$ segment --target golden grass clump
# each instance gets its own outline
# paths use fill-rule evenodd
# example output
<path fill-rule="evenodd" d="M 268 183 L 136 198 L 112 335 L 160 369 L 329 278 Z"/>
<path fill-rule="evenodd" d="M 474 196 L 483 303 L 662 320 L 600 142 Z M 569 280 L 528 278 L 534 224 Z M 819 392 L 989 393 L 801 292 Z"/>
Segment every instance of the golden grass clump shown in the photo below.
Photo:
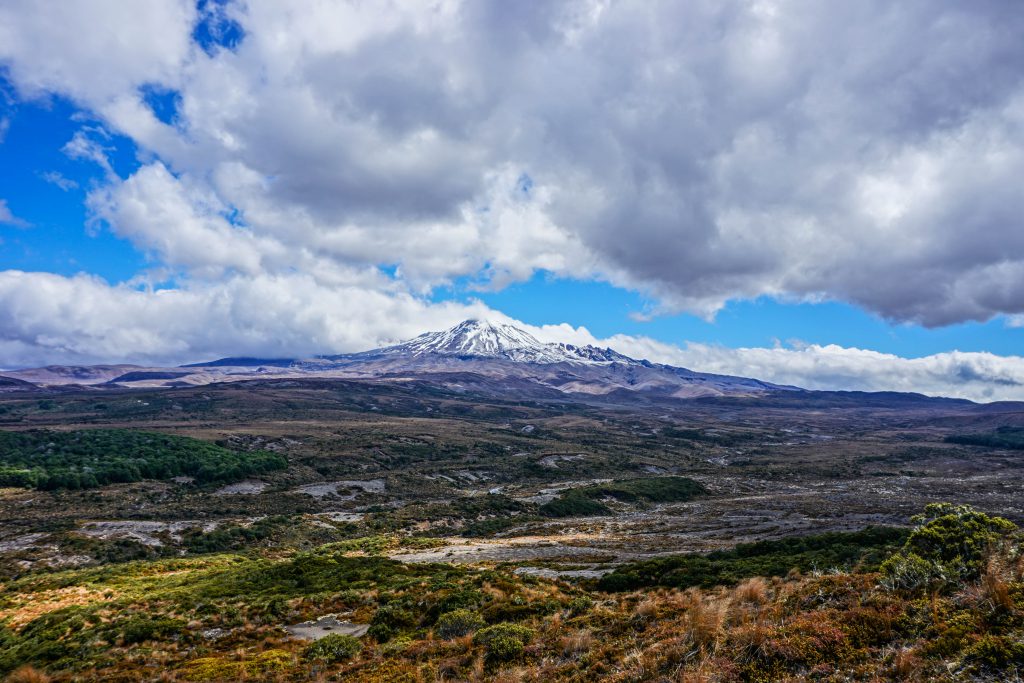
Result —
<path fill-rule="evenodd" d="M 736 586 L 732 593 L 733 599 L 740 604 L 763 605 L 767 603 L 769 598 L 769 587 L 767 582 L 762 577 L 754 577 L 744 581 Z"/>
<path fill-rule="evenodd" d="M 659 616 L 659 602 L 655 596 L 649 596 L 640 601 L 633 609 L 634 616 L 640 619 L 648 621 L 656 620 Z"/>
<path fill-rule="evenodd" d="M 577 658 L 582 654 L 591 650 L 594 644 L 594 638 L 591 630 L 581 630 L 571 634 L 560 638 L 559 642 L 562 655 L 567 658 Z"/>
<path fill-rule="evenodd" d="M 1004 575 L 1007 573 L 996 558 L 989 558 L 981 575 L 980 585 L 984 599 L 992 605 L 993 609 L 1006 611 L 1010 611 L 1015 607 L 1010 591 L 1010 587 Z"/>
<path fill-rule="evenodd" d="M 31 666 L 24 666 L 15 670 L 4 679 L 5 683 L 48 683 L 52 680 L 47 674 Z"/>
<path fill-rule="evenodd" d="M 710 597 L 706 598 L 699 589 L 690 589 L 685 592 L 688 604 L 683 616 L 683 626 L 686 634 L 695 647 L 705 650 L 713 650 L 721 633 L 726 620 L 728 601 Z"/>

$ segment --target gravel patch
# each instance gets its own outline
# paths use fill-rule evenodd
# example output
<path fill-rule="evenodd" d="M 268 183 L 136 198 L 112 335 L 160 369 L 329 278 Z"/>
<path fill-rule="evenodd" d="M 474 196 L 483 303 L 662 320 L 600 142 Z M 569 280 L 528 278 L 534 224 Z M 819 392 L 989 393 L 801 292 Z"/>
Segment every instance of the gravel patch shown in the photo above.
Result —
<path fill-rule="evenodd" d="M 318 619 L 284 627 L 282 628 L 296 638 L 315 641 L 335 633 L 358 637 L 365 635 L 370 625 L 364 624 L 358 624 L 348 621 L 339 621 L 336 614 L 322 616 Z"/>

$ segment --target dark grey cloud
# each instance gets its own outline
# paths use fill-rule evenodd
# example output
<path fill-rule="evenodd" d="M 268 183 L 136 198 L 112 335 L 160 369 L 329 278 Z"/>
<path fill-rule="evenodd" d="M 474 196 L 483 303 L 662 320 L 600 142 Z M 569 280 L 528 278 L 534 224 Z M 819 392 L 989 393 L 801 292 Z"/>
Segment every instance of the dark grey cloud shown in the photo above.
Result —
<path fill-rule="evenodd" d="M 710 316 L 729 299 L 769 296 L 848 301 L 895 320 L 937 325 L 1024 313 L 1024 80 L 1024 14 L 1008 2 L 763 0 L 504 2 L 417 1 L 284 3 L 268 0 L 227 3 L 219 19 L 240 25 L 241 43 L 205 50 L 190 39 L 197 15 L 191 0 L 141 0 L 130 13 L 114 0 L 71 0 L 60 15 L 20 0 L 0 6 L 0 61 L 23 98 L 62 92 L 141 147 L 144 166 L 129 178 L 112 177 L 89 198 L 97 218 L 178 273 L 186 286 L 233 296 L 270 278 L 289 286 L 296 271 L 313 279 L 302 291 L 330 291 L 385 264 L 398 264 L 398 278 L 370 277 L 362 287 L 396 299 L 457 278 L 477 278 L 496 288 L 544 269 L 569 277 L 602 279 L 647 293 L 660 304 L 652 312 L 687 310 Z M 180 95 L 173 125 L 162 122 L 147 108 L 141 90 L 156 87 Z M 104 164 L 102 145 L 72 151 Z M 528 193 L 519 186 L 524 174 L 534 183 Z"/>
<path fill-rule="evenodd" d="M 757 2 L 396 3 L 386 8 L 344 2 L 299 6 L 257 1 L 228 6 L 224 14 L 241 25 L 245 38 L 232 50 L 181 52 L 180 41 L 166 40 L 166 50 L 147 56 L 153 77 L 182 93 L 178 126 L 162 126 L 127 91 L 111 93 L 109 85 L 145 79 L 138 66 L 123 74 L 104 64 L 104 88 L 93 92 L 77 78 L 66 87 L 192 183 L 207 182 L 220 203 L 237 208 L 252 233 L 281 248 L 347 264 L 397 263 L 416 286 L 496 268 L 502 283 L 554 265 L 561 275 L 603 279 L 652 294 L 664 310 L 711 314 L 728 300 L 766 295 L 847 300 L 893 319 L 938 325 L 1024 311 L 1024 205 L 1016 183 L 1024 168 L 1024 15 L 1002 2 Z M 510 253 L 498 199 L 523 172 L 533 178 L 543 201 L 532 202 L 530 222 L 553 236 L 559 252 L 538 248 Z M 15 57 L 13 73 L 31 86 L 66 72 L 57 49 L 34 75 L 34 55 Z M 151 226 L 119 226 L 120 235 L 152 234 Z M 441 263 L 440 248 L 457 256 Z"/>

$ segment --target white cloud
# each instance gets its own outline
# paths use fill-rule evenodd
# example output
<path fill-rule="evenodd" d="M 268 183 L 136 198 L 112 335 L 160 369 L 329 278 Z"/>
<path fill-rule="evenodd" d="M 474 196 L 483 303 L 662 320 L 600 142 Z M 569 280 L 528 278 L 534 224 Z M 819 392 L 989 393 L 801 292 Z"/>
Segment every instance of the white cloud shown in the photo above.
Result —
<path fill-rule="evenodd" d="M 68 158 L 81 161 L 92 162 L 101 168 L 110 182 L 116 181 L 118 177 L 110 163 L 109 156 L 112 149 L 96 138 L 109 139 L 109 134 L 101 128 L 93 127 L 88 127 L 75 132 L 71 140 L 64 144 L 61 150 Z"/>
<path fill-rule="evenodd" d="M 88 275 L 65 277 L 51 274 L 4 271 L 0 273 L 0 348 L 6 366 L 28 366 L 54 362 L 73 363 L 121 362 L 176 363 L 233 355 L 299 356 L 373 348 L 384 341 L 411 337 L 425 329 L 451 325 L 465 318 L 490 314 L 484 305 L 433 304 L 401 292 L 391 292 L 358 280 L 326 287 L 305 274 L 254 277 L 232 276 L 216 283 L 161 290 L 145 290 L 122 285 L 113 286 Z"/>
<path fill-rule="evenodd" d="M 680 347 L 644 337 L 618 335 L 604 339 L 566 324 L 535 327 L 511 319 L 480 304 L 432 303 L 400 291 L 390 291 L 365 274 L 350 274 L 348 282 L 324 284 L 311 275 L 232 276 L 221 281 L 177 289 L 156 290 L 108 284 L 96 277 L 0 271 L 0 353 L 8 367 L 53 363 L 136 362 L 146 364 L 174 364 L 232 355 L 278 357 L 361 351 L 412 337 L 424 331 L 442 329 L 468 317 L 490 317 L 519 324 L 542 340 L 611 347 L 630 356 L 710 372 L 750 377 L 807 388 L 876 391 L 911 391 L 983 401 L 1024 399 L 1024 357 L 954 352 L 910 359 L 874 351 L 828 345 L 736 349 L 693 343 Z"/>
<path fill-rule="evenodd" d="M 18 228 L 26 228 L 30 226 L 28 222 L 14 215 L 8 206 L 5 199 L 0 199 L 0 225 L 6 225 Z"/>
<path fill-rule="evenodd" d="M 798 344 L 768 348 L 734 348 L 690 342 L 681 347 L 644 337 L 617 335 L 603 339 L 596 338 L 584 328 L 558 325 L 528 328 L 541 340 L 612 347 L 629 356 L 706 372 L 756 378 L 774 383 L 823 390 L 880 391 L 919 392 L 927 395 L 963 398 L 984 402 L 998 400 L 1024 400 L 1024 356 L 999 356 L 991 353 L 954 351 L 915 358 L 835 345 Z"/>
<path fill-rule="evenodd" d="M 45 181 L 54 185 L 66 192 L 76 188 L 79 186 L 77 182 L 72 179 L 66 177 L 58 171 L 47 171 L 41 173 L 40 176 Z"/>
<path fill-rule="evenodd" d="M 214 194 L 201 185 L 186 184 L 173 177 L 162 163 L 157 162 L 143 167 L 127 180 L 90 193 L 88 203 L 95 215 L 111 224 L 116 234 L 131 240 L 143 250 L 156 254 L 161 262 L 174 267 L 186 267 L 199 274 L 215 277 L 233 269 L 253 276 L 261 272 L 263 252 L 272 252 L 280 245 L 271 244 L 261 245 L 249 230 L 232 226 L 226 216 L 228 210 Z"/>
<path fill-rule="evenodd" d="M 947 352 L 916 358 L 908 358 L 867 350 L 829 345 L 810 345 L 798 348 L 748 348 L 732 349 L 691 343 L 677 353 L 668 354 L 679 362 L 710 372 L 751 376 L 777 383 L 795 385 L 810 389 L 919 392 L 929 395 L 967 398 L 980 401 L 1005 400 L 1024 400 L 1024 356 L 999 356 L 988 353 Z"/>
<path fill-rule="evenodd" d="M 113 98 L 148 82 L 172 83 L 177 81 L 183 63 L 193 49 L 190 33 L 196 16 L 195 3 L 190 0 L 135 0 L 127 3 L 116 0 L 66 0 L 56 7 L 31 0 L 8 0 L 0 5 L 0 61 L 8 63 L 10 77 L 22 93 L 35 97 L 57 92 L 71 96 L 89 106 L 98 107 Z"/>

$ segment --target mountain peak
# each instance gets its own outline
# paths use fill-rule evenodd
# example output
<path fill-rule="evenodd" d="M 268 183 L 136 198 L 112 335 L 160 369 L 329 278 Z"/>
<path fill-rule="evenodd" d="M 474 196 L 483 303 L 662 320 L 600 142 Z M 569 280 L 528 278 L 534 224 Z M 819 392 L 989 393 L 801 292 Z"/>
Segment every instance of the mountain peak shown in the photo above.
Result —
<path fill-rule="evenodd" d="M 547 346 L 525 331 L 511 324 L 483 319 L 468 319 L 444 331 L 426 333 L 404 343 L 392 348 L 418 355 L 429 353 L 448 355 L 460 355 L 494 357 L 505 356 L 510 352 L 527 349 L 542 350 Z"/>
<path fill-rule="evenodd" d="M 391 356 L 404 355 L 415 357 L 433 355 L 502 360 L 537 364 L 570 363 L 576 365 L 605 365 L 610 363 L 641 364 L 639 362 L 608 349 L 600 349 L 590 346 L 581 347 L 568 344 L 542 342 L 528 332 L 510 323 L 484 319 L 468 319 L 444 331 L 426 333 L 406 342 L 372 352 Z"/>

